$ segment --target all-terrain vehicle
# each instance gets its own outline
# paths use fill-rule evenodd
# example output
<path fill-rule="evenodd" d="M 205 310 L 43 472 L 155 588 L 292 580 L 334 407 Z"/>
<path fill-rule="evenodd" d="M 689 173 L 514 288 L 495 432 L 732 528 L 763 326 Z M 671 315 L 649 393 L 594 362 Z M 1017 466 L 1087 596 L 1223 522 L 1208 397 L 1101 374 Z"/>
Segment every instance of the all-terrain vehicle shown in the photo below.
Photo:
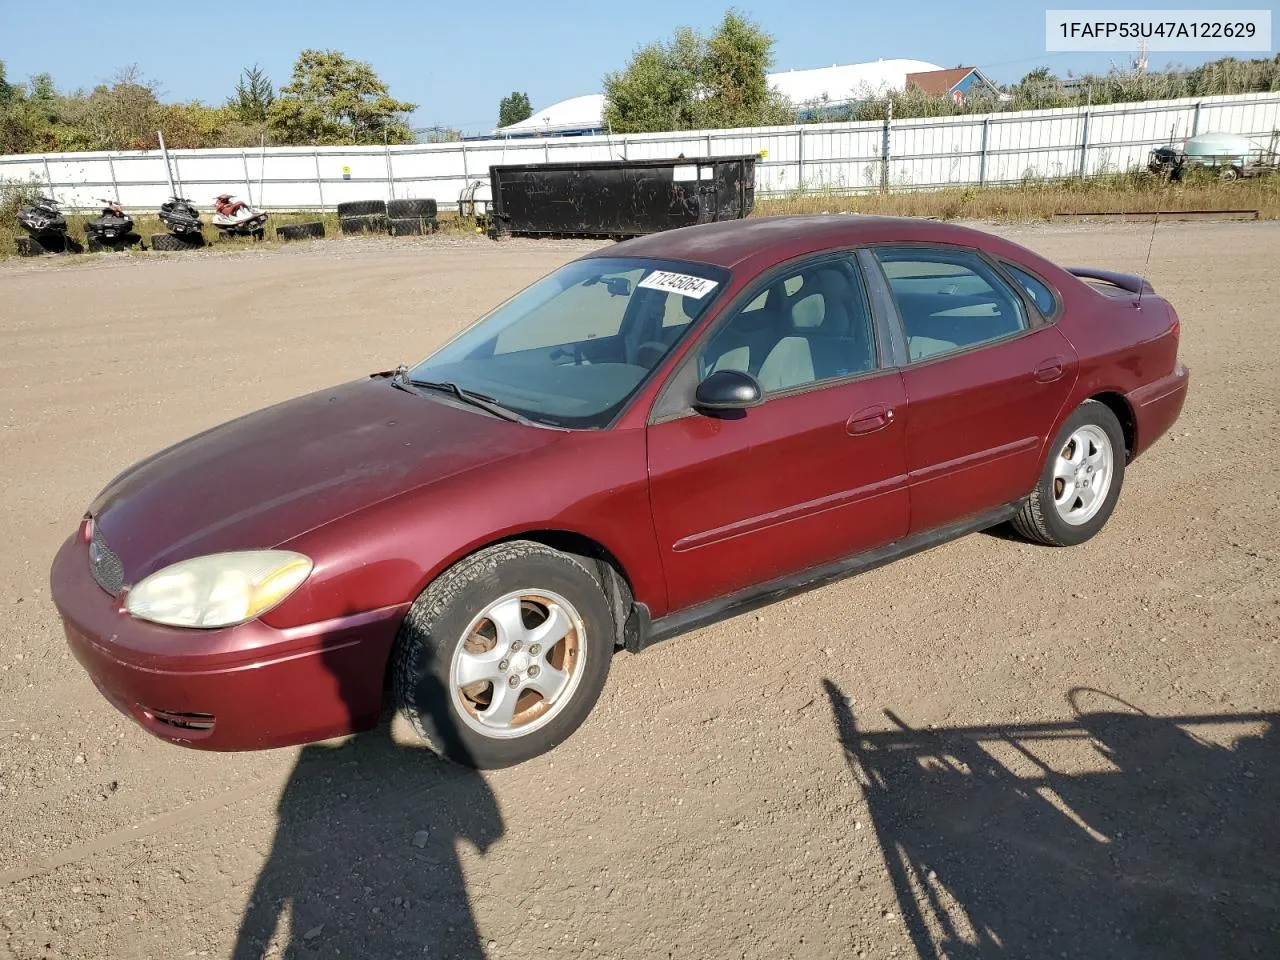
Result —
<path fill-rule="evenodd" d="M 17 213 L 18 222 L 28 233 L 28 237 L 19 237 L 16 241 L 17 252 L 21 255 L 32 256 L 47 252 L 52 253 L 80 252 L 81 248 L 77 241 L 68 236 L 66 219 L 59 209 L 56 199 L 45 197 L 37 197 L 20 206 Z"/>
<path fill-rule="evenodd" d="M 199 213 L 189 199 L 173 196 L 160 206 L 158 214 L 160 220 L 171 232 L 163 234 L 153 234 L 151 238 L 153 251 L 180 251 L 203 246 L 205 242 L 202 230 L 203 225 Z"/>
<path fill-rule="evenodd" d="M 102 198 L 97 198 L 104 206 L 99 216 L 85 222 L 84 227 L 87 247 L 90 252 L 96 252 L 104 249 L 117 250 L 140 242 L 141 238 L 133 232 L 134 221 L 122 209 L 119 204 Z"/>
<path fill-rule="evenodd" d="M 193 234 L 200 234 L 203 226 L 198 212 L 190 200 L 185 198 L 172 197 L 160 206 L 158 216 L 171 233 L 180 237 L 189 237 Z"/>

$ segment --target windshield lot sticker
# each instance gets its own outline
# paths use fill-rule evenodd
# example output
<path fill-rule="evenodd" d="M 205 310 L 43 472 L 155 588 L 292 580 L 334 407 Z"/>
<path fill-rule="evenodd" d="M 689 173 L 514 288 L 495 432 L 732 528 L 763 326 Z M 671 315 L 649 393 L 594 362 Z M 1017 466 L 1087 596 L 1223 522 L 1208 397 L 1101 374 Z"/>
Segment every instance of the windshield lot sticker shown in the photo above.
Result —
<path fill-rule="evenodd" d="M 664 271 L 655 271 L 637 285 L 641 288 L 665 291 L 696 299 L 701 299 L 717 287 L 719 282 L 699 277 Z"/>

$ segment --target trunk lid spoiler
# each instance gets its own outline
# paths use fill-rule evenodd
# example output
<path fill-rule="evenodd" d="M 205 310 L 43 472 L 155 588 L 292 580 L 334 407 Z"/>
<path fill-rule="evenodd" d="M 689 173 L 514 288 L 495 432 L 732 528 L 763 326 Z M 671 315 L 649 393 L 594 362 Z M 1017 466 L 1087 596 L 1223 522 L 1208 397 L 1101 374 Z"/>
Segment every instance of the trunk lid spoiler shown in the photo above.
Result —
<path fill-rule="evenodd" d="M 1143 277 L 1135 275 L 1100 269 L 1080 267 L 1067 267 L 1067 272 L 1083 280 L 1094 280 L 1109 284 L 1136 295 L 1151 294 L 1155 293 L 1153 286 Z"/>

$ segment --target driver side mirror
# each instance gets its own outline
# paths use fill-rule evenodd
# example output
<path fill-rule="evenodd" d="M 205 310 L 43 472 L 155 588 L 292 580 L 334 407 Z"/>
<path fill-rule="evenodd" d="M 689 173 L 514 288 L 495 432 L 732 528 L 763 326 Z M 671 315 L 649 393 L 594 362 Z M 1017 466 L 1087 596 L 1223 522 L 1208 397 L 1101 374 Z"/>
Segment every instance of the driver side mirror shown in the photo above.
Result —
<path fill-rule="evenodd" d="M 724 369 L 712 373 L 698 385 L 695 396 L 695 408 L 708 411 L 724 411 L 743 410 L 763 403 L 763 391 L 758 380 L 748 372 L 730 369 Z"/>

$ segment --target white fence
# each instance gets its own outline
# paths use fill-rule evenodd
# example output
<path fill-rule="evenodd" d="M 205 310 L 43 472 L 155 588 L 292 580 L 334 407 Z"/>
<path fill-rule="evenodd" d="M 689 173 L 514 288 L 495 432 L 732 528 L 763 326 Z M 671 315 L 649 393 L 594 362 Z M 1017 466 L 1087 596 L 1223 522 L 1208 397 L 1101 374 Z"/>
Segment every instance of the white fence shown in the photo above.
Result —
<path fill-rule="evenodd" d="M 202 205 L 225 190 L 270 209 L 329 209 L 346 200 L 434 197 L 442 207 L 453 207 L 467 183 L 487 179 L 490 164 L 659 158 L 764 153 L 757 167 L 757 192 L 762 195 L 817 189 L 844 191 L 916 189 L 1015 182 L 1031 177 L 1090 176 L 1145 165 L 1150 148 L 1204 132 L 1228 132 L 1255 138 L 1264 145 L 1280 126 L 1280 93 L 1259 94 L 940 118 L 615 136 L 505 140 L 383 147 L 282 147 L 169 151 L 180 192 Z M 0 156 L 0 180 L 39 180 L 69 209 L 93 209 L 97 197 L 110 197 L 130 209 L 155 208 L 169 195 L 163 161 L 158 151 Z"/>

